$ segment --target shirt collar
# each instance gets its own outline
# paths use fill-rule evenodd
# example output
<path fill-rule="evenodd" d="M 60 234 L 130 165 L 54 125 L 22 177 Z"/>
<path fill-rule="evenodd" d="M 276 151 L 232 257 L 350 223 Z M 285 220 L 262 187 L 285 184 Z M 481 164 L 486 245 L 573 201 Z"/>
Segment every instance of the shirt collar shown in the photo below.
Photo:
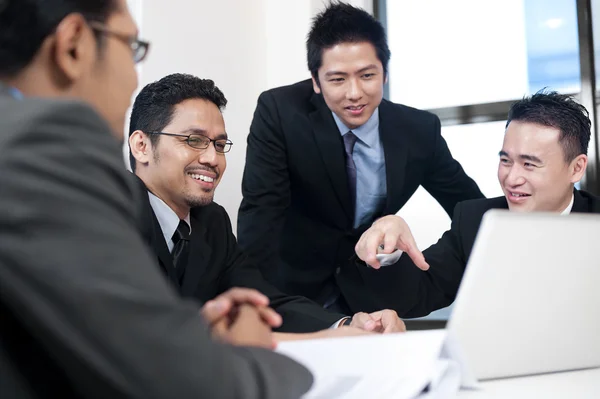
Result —
<path fill-rule="evenodd" d="M 164 236 L 165 242 L 169 243 L 172 239 L 173 235 L 178 227 L 180 219 L 174 211 L 162 200 L 150 192 L 148 193 L 150 204 L 156 216 Z M 190 214 L 188 213 L 184 219 L 191 231 Z"/>
<path fill-rule="evenodd" d="M 0 91 L 5 90 L 9 95 L 15 99 L 20 100 L 22 100 L 24 97 L 21 91 L 11 86 L 4 85 L 3 83 L 0 83 Z"/>
<path fill-rule="evenodd" d="M 23 100 L 24 96 L 23 95 L 18 89 L 11 87 L 9 87 L 8 90 L 9 95 L 18 100 Z"/>
<path fill-rule="evenodd" d="M 379 122 L 379 113 L 377 107 L 366 123 L 354 129 L 348 128 L 336 114 L 332 112 L 333 117 L 338 128 L 342 136 L 346 134 L 350 130 L 364 143 L 369 147 L 373 147 L 377 146 L 378 140 L 378 134 L 369 134 L 374 130 L 378 132 Z"/>
<path fill-rule="evenodd" d="M 569 204 L 561 213 L 561 215 L 566 215 L 570 214 L 571 211 L 573 207 L 574 203 L 574 195 L 573 193 L 572 198 Z"/>

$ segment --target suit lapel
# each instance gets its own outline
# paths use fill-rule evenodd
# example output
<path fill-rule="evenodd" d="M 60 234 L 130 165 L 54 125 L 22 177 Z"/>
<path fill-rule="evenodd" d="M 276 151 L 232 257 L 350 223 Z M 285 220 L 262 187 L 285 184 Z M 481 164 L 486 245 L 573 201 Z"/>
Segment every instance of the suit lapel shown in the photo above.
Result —
<path fill-rule="evenodd" d="M 157 256 L 159 265 L 161 266 L 172 282 L 176 287 L 180 287 L 178 276 L 173 264 L 173 259 L 166 242 L 161 228 L 157 218 L 150 206 L 152 225 L 152 232 L 150 240 L 150 244 Z"/>
<path fill-rule="evenodd" d="M 157 218 L 151 206 L 148 196 L 148 191 L 142 180 L 132 173 L 132 178 L 139 189 L 138 198 L 140 212 L 138 216 L 140 225 L 140 229 L 143 236 L 153 250 L 157 258 L 157 262 L 171 281 L 179 288 L 179 282 L 172 260 L 172 256 L 168 249 L 163 233 Z"/>
<path fill-rule="evenodd" d="M 578 190 L 574 189 L 574 199 L 573 206 L 571 212 L 578 213 L 586 213 L 590 212 L 590 209 L 588 201 L 580 194 Z"/>
<path fill-rule="evenodd" d="M 313 94 L 311 101 L 316 108 L 309 116 L 313 130 L 314 137 L 333 188 L 344 211 L 350 220 L 354 220 L 354 212 L 352 208 L 348 182 L 347 179 L 344 149 L 341 135 L 333 118 L 329 109 L 320 95 Z"/>
<path fill-rule="evenodd" d="M 387 197 L 384 214 L 396 213 L 403 205 L 406 201 L 402 195 L 404 187 L 405 177 L 407 172 L 406 168 L 409 151 L 405 138 L 406 131 L 410 128 L 403 123 L 403 118 L 394 111 L 388 101 L 383 100 L 379 107 L 379 129 L 380 137 L 384 151 L 386 171 Z"/>
<path fill-rule="evenodd" d="M 192 210 L 190 217 L 192 228 L 190 243 L 189 256 L 182 282 L 181 289 L 182 296 L 193 296 L 203 274 L 207 267 L 208 260 L 210 259 L 212 250 L 205 239 L 206 235 L 206 230 L 202 224 L 198 215 Z"/>
<path fill-rule="evenodd" d="M 155 249 L 159 262 L 166 271 L 170 271 L 174 269 L 172 260 L 172 256 L 168 249 L 167 243 L 165 241 L 164 236 L 159 223 L 153 211 L 152 213 L 152 220 L 153 230 L 151 242 L 151 246 Z"/>

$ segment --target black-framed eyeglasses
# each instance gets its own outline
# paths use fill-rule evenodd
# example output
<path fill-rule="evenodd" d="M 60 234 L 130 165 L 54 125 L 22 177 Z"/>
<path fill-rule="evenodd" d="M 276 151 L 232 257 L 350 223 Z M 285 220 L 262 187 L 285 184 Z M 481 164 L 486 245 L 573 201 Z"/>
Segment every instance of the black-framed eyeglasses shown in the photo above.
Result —
<path fill-rule="evenodd" d="M 113 31 L 107 28 L 100 23 L 94 21 L 90 21 L 89 26 L 95 31 L 105 35 L 113 37 L 121 41 L 130 47 L 133 57 L 134 62 L 138 63 L 144 60 L 148 54 L 150 43 L 147 41 L 142 40 L 137 37 Z"/>
<path fill-rule="evenodd" d="M 212 142 L 216 151 L 220 153 L 225 153 L 229 152 L 233 144 L 232 140 L 226 139 L 218 139 L 214 140 L 210 138 L 200 134 L 192 134 L 188 135 L 160 132 L 146 132 L 147 134 L 162 135 L 177 137 L 186 137 L 186 143 L 190 146 L 197 149 L 207 149 L 211 142 Z"/>

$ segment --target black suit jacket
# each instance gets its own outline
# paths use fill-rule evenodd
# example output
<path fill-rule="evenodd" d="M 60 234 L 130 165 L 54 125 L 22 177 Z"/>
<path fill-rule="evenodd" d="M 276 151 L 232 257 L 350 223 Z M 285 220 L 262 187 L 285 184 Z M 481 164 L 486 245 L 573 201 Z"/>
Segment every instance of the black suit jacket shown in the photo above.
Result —
<path fill-rule="evenodd" d="M 212 340 L 210 331 L 199 315 L 197 306 L 181 300 L 154 267 L 151 253 L 138 233 L 135 215 L 136 188 L 124 168 L 121 144 L 111 135 L 109 126 L 88 106 L 75 102 L 35 99 L 16 100 L 4 94 L 0 89 L 0 398 L 186 398 L 200 396 L 214 398 L 268 398 L 300 397 L 310 387 L 311 375 L 306 369 L 290 359 L 266 350 L 228 346 Z"/>
<path fill-rule="evenodd" d="M 312 332 L 328 328 L 345 315 L 328 312 L 315 303 L 303 297 L 283 294 L 264 279 L 258 268 L 251 264 L 238 247 L 236 239 L 232 232 L 230 220 L 224 208 L 214 202 L 206 206 L 193 208 L 190 213 L 191 230 L 189 259 L 181 282 L 177 277 L 170 254 L 159 223 L 151 207 L 145 187 L 140 179 L 136 179 L 144 192 L 140 202 L 142 214 L 142 233 L 155 252 L 161 269 L 183 297 L 194 298 L 203 303 L 234 287 L 246 287 L 256 289 L 269 297 L 271 306 L 283 317 L 283 324 L 277 331 L 292 332 Z"/>
<path fill-rule="evenodd" d="M 395 265 L 388 266 L 372 273 L 370 283 L 379 292 L 377 306 L 393 308 L 406 317 L 417 317 L 424 316 L 435 310 L 448 306 L 454 301 L 466 266 L 472 250 L 478 230 L 484 214 L 491 209 L 509 209 L 505 196 L 495 198 L 466 201 L 456 206 L 450 230 L 444 233 L 438 242 L 423 252 L 430 267 L 429 271 L 424 272 L 417 268 L 409 257 L 404 254 Z M 600 199 L 584 191 L 574 190 L 574 202 L 571 213 L 600 213 Z"/>
<path fill-rule="evenodd" d="M 259 98 L 248 138 L 247 156 L 242 186 L 243 198 L 238 217 L 238 237 L 241 247 L 261 268 L 265 276 L 285 292 L 306 296 L 323 304 L 337 284 L 353 312 L 374 310 L 366 288 L 363 274 L 368 272 L 367 268 L 354 262 L 354 246 L 372 221 L 353 229 L 353 212 L 346 174 L 343 141 L 332 115 L 322 97 L 313 92 L 312 84 L 310 80 L 264 92 Z M 387 198 L 383 212 L 375 217 L 396 213 L 409 199 L 420 185 L 433 195 L 449 214 L 458 202 L 483 196 L 474 181 L 467 176 L 458 162 L 453 159 L 440 132 L 440 120 L 433 114 L 383 100 L 379 107 L 380 133 L 386 162 Z"/>

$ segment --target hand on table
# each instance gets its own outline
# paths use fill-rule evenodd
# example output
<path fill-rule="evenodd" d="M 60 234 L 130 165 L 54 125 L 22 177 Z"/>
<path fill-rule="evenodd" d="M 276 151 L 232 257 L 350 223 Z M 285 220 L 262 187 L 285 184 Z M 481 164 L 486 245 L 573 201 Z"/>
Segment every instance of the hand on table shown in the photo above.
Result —
<path fill-rule="evenodd" d="M 275 344 L 272 334 L 271 328 L 280 326 L 282 321 L 280 316 L 272 309 L 268 307 L 268 298 L 255 290 L 243 288 L 234 288 L 205 303 L 201 310 L 201 314 L 209 325 L 213 334 L 217 338 L 229 343 L 242 346 L 258 346 L 273 349 Z"/>
<path fill-rule="evenodd" d="M 387 309 L 368 314 L 363 312 L 356 313 L 353 317 L 350 327 L 355 327 L 367 331 L 381 333 L 406 332 L 406 327 L 403 321 L 398 316 L 396 312 L 392 310 Z"/>

